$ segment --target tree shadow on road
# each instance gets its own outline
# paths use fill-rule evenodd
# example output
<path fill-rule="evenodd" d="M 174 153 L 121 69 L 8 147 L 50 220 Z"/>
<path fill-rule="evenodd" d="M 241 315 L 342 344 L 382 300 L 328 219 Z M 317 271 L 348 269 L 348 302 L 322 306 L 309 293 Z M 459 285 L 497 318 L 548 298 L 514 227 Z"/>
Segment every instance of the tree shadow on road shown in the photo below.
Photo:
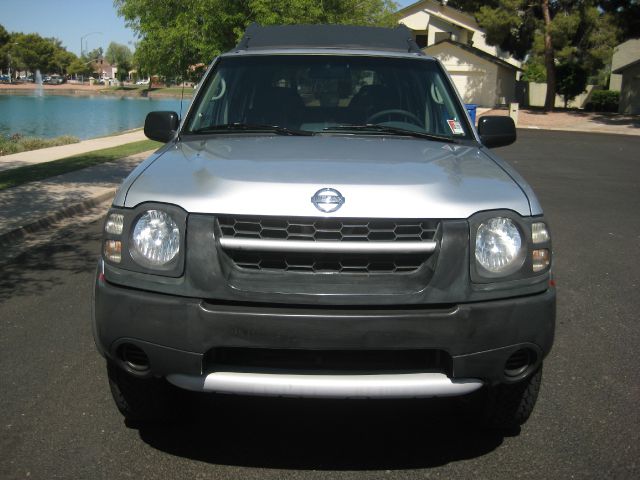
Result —
<path fill-rule="evenodd" d="M 608 125 L 625 126 L 629 126 L 635 128 L 640 128 L 640 116 L 636 115 L 625 115 L 613 113 L 593 113 L 592 116 L 591 121 L 596 123 Z"/>
<path fill-rule="evenodd" d="M 61 278 L 68 275 L 83 274 L 95 271 L 97 261 L 99 253 L 99 244 L 101 220 L 95 220 L 90 229 L 83 229 L 81 234 L 76 228 L 71 227 L 52 233 L 55 237 L 51 242 L 39 247 L 29 249 L 7 263 L 0 256 L 0 268 L 2 272 L 0 279 L 0 303 L 19 296 L 40 296 L 42 292 L 59 284 Z"/>
<path fill-rule="evenodd" d="M 450 400 L 330 400 L 203 396 L 190 411 L 192 421 L 161 425 L 128 425 L 138 429 L 142 440 L 156 449 L 175 455 L 213 464 L 266 468 L 310 470 L 388 470 L 428 468 L 485 455 L 502 444 L 506 432 L 485 431 L 472 427 L 468 417 L 461 415 Z"/>

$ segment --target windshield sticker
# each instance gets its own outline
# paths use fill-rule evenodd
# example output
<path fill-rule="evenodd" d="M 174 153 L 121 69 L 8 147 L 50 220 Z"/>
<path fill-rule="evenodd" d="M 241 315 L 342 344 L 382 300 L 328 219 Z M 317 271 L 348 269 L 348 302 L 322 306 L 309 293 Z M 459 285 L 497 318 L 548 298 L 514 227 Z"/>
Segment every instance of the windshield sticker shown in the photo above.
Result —
<path fill-rule="evenodd" d="M 454 135 L 464 135 L 464 131 L 459 121 L 453 120 L 447 120 L 447 122 L 451 130 Z"/>

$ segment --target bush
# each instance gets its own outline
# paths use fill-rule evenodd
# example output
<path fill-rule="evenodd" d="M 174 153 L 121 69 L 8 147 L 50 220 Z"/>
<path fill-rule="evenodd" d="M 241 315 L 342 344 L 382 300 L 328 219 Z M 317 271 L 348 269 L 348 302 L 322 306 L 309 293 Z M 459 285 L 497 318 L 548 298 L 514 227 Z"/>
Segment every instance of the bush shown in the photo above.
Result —
<path fill-rule="evenodd" d="M 50 139 L 23 136 L 22 134 L 17 133 L 10 135 L 0 135 L 0 156 L 51 147 L 80 142 L 79 139 L 75 137 L 66 135 Z"/>
<path fill-rule="evenodd" d="M 536 63 L 525 63 L 523 66 L 523 73 L 521 79 L 523 81 L 529 82 L 542 83 L 546 82 L 546 70 L 543 64 Z"/>
<path fill-rule="evenodd" d="M 585 68 L 578 64 L 574 63 L 567 63 L 556 66 L 556 73 L 557 77 L 556 86 L 556 92 L 564 97 L 564 107 L 567 108 L 568 102 L 584 92 L 586 88 L 588 74 Z"/>
<path fill-rule="evenodd" d="M 617 112 L 619 103 L 620 93 L 619 91 L 602 90 L 594 90 L 589 101 L 585 107 L 587 111 L 606 112 Z"/>

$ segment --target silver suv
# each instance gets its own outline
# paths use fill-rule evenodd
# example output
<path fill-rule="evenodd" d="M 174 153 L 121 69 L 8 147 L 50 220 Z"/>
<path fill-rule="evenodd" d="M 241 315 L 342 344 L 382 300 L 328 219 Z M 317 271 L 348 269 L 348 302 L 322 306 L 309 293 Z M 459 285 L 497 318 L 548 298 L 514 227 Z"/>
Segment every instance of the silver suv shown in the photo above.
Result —
<path fill-rule="evenodd" d="M 152 112 L 146 119 L 145 134 L 167 144 L 136 168 L 119 189 L 105 222 L 103 245 L 95 287 L 94 334 L 98 349 L 106 359 L 111 389 L 119 410 L 129 419 L 154 419 L 177 411 L 175 404 L 184 390 L 251 395 L 340 398 L 459 397 L 490 427 L 512 428 L 523 423 L 531 414 L 540 386 L 543 359 L 552 347 L 555 319 L 555 293 L 551 273 L 551 238 L 541 207 L 527 182 L 488 148 L 513 143 L 517 133 L 510 117 L 481 117 L 476 131 L 442 64 L 418 50 L 407 28 L 388 29 L 339 26 L 289 26 L 261 27 L 253 25 L 236 48 L 213 61 L 182 121 L 175 112 Z"/>

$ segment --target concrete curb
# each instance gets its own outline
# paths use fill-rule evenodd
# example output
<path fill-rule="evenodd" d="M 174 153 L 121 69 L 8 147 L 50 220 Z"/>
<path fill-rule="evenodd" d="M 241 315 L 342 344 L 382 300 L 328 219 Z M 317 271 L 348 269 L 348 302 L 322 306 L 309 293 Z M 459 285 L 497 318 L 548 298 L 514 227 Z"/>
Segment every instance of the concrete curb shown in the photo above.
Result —
<path fill-rule="evenodd" d="M 588 130 L 581 129 L 577 129 L 568 127 L 565 128 L 561 127 L 552 127 L 530 126 L 522 126 L 518 125 L 516 129 L 529 129 L 534 130 L 553 131 L 557 131 L 577 133 L 605 134 L 614 135 L 640 136 L 640 133 L 617 131 Z"/>
<path fill-rule="evenodd" d="M 22 239 L 29 234 L 41 232 L 60 220 L 71 218 L 76 215 L 82 214 L 94 207 L 114 197 L 116 190 L 114 187 L 113 191 L 108 192 L 97 195 L 61 209 L 56 212 L 25 225 L 13 229 L 5 233 L 0 234 L 0 247 L 8 246 Z"/>

